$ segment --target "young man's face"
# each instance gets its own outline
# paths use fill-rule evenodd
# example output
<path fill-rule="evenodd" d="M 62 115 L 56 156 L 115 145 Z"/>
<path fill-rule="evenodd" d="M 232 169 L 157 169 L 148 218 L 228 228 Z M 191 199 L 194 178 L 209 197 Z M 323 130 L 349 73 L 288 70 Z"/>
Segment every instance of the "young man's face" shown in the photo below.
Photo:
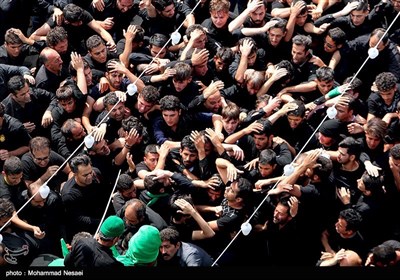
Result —
<path fill-rule="evenodd" d="M 174 77 L 172 80 L 174 87 L 177 92 L 180 92 L 184 90 L 191 81 L 193 79 L 191 78 L 184 80 L 176 80 Z"/>
<path fill-rule="evenodd" d="M 324 51 L 328 53 L 334 53 L 338 48 L 338 47 L 332 38 L 328 35 L 325 37 L 324 44 Z"/>
<path fill-rule="evenodd" d="M 117 2 L 117 8 L 123 13 L 127 12 L 127 11 L 133 7 L 134 3 L 134 1 L 132 0 L 119 0 L 115 1 Z"/>
<path fill-rule="evenodd" d="M 396 91 L 396 87 L 393 87 L 395 88 L 385 91 L 379 91 L 379 94 L 383 100 L 386 105 L 391 105 L 394 99 L 394 96 Z"/>
<path fill-rule="evenodd" d="M 91 165 L 90 164 L 88 165 L 80 165 L 78 166 L 78 170 L 75 174 L 75 180 L 78 184 L 83 186 L 87 186 L 91 184 L 93 180 L 93 170 Z"/>
<path fill-rule="evenodd" d="M 120 73 L 116 72 L 118 71 L 113 71 L 111 72 L 106 72 L 105 76 L 110 84 L 112 88 L 116 89 L 120 89 L 123 78 L 124 78 L 124 74 Z"/>
<path fill-rule="evenodd" d="M 381 142 L 383 140 L 378 137 L 367 132 L 365 134 L 365 138 L 368 148 L 372 150 L 376 149 Z"/>
<path fill-rule="evenodd" d="M 352 22 L 355 26 L 359 26 L 364 23 L 365 20 L 369 13 L 368 11 L 359 11 L 353 10 L 350 14 L 350 18 Z"/>
<path fill-rule="evenodd" d="M 9 185 L 13 186 L 18 185 L 21 181 L 23 176 L 23 172 L 21 172 L 18 174 L 6 174 L 4 171 L 2 172 L 8 184 Z"/>
<path fill-rule="evenodd" d="M 255 25 L 255 27 L 261 27 L 261 26 L 264 22 L 265 15 L 266 13 L 266 9 L 264 5 L 262 5 L 262 6 L 258 8 L 253 12 L 250 13 L 250 17 L 253 22 Z"/>
<path fill-rule="evenodd" d="M 181 110 L 165 110 L 161 112 L 164 120 L 169 127 L 173 127 L 177 125 L 179 121 L 180 111 Z"/>
<path fill-rule="evenodd" d="M 87 85 L 87 86 L 91 86 L 93 84 L 92 77 L 93 77 L 92 75 L 92 71 L 90 67 L 88 67 L 84 69 L 84 73 Z"/>
<path fill-rule="evenodd" d="M 307 18 L 308 14 L 306 13 L 299 15 L 296 17 L 296 22 L 295 20 L 296 25 L 301 27 L 305 25 Z"/>
<path fill-rule="evenodd" d="M 276 166 L 276 164 L 270 165 L 272 164 L 258 164 L 258 169 L 260 174 L 262 178 L 265 178 L 271 175 L 273 172 Z"/>
<path fill-rule="evenodd" d="M 221 72 L 229 66 L 228 64 L 224 63 L 222 59 L 218 57 L 214 56 L 214 60 L 215 66 L 217 72 Z"/>
<path fill-rule="evenodd" d="M 325 134 L 319 133 L 318 138 L 319 142 L 324 146 L 328 146 L 332 145 L 333 141 L 333 139 L 334 138 L 330 137 L 323 135 Z"/>
<path fill-rule="evenodd" d="M 271 147 L 272 141 L 272 135 L 269 137 L 264 134 L 254 134 L 253 137 L 255 145 L 258 151 L 259 150 L 263 150 L 263 149 Z"/>
<path fill-rule="evenodd" d="M 260 86 L 256 86 L 253 81 L 247 81 L 246 84 L 247 91 L 249 95 L 256 95 L 260 88 Z"/>
<path fill-rule="evenodd" d="M 144 161 L 147 167 L 152 171 L 154 170 L 158 162 L 159 156 L 159 154 L 157 153 L 147 153 L 144 157 Z"/>
<path fill-rule="evenodd" d="M 339 154 L 337 158 L 338 163 L 344 165 L 350 162 L 350 155 L 348 153 L 348 149 L 346 148 L 339 147 L 338 150 Z"/>
<path fill-rule="evenodd" d="M 193 73 L 194 75 L 202 77 L 205 76 L 208 70 L 208 67 L 207 62 L 204 63 L 200 65 L 197 65 L 193 67 Z"/>
<path fill-rule="evenodd" d="M 140 93 L 138 96 L 137 107 L 137 109 L 139 113 L 144 114 L 148 112 L 153 106 L 153 104 L 148 102 L 144 100 L 143 96 Z"/>
<path fill-rule="evenodd" d="M 150 48 L 150 53 L 152 57 L 156 57 L 157 53 L 158 54 L 158 58 L 163 58 L 165 57 L 167 53 L 167 49 L 165 48 L 160 47 L 153 45 L 151 45 Z"/>
<path fill-rule="evenodd" d="M 274 211 L 273 222 L 275 224 L 286 224 L 288 221 L 290 217 L 289 212 L 290 209 L 286 206 L 280 203 L 279 202 Z"/>
<path fill-rule="evenodd" d="M 16 58 L 20 55 L 22 48 L 23 45 L 21 44 L 15 44 L 5 43 L 5 47 L 8 55 L 9 56 L 12 58 Z"/>
<path fill-rule="evenodd" d="M 303 117 L 292 115 L 288 115 L 287 117 L 290 128 L 293 129 L 297 128 L 302 122 L 304 119 Z"/>
<path fill-rule="evenodd" d="M 279 28 L 273 28 L 273 27 L 268 30 L 268 36 L 270 44 L 274 47 L 277 47 L 281 41 L 284 36 L 285 36 L 286 32 Z"/>
<path fill-rule="evenodd" d="M 93 60 L 94 60 L 99 63 L 105 63 L 107 60 L 107 49 L 105 45 L 106 44 L 100 44 L 100 45 L 89 50 L 89 53 Z"/>
<path fill-rule="evenodd" d="M 293 44 L 291 53 L 292 55 L 292 59 L 293 63 L 297 64 L 301 64 L 306 61 L 308 51 L 305 50 L 305 46 Z"/>
<path fill-rule="evenodd" d="M 175 5 L 173 4 L 168 5 L 170 6 L 165 7 L 163 11 L 159 13 L 161 14 L 160 15 L 164 18 L 172 18 L 175 14 Z"/>
<path fill-rule="evenodd" d="M 255 52 L 251 52 L 253 53 L 249 54 L 247 58 L 248 66 L 249 67 L 253 66 L 255 64 L 257 57 L 257 53 Z"/>
<path fill-rule="evenodd" d="M 188 168 L 192 167 L 194 165 L 198 158 L 198 154 L 197 152 L 193 152 L 188 149 L 189 148 L 185 148 L 182 150 L 181 148 L 180 153 L 180 154 L 182 158 L 183 164 Z"/>
<path fill-rule="evenodd" d="M 59 54 L 66 54 L 68 49 L 68 39 L 65 39 L 61 41 L 56 44 L 57 45 L 52 46 L 52 48 L 56 50 Z"/>
<path fill-rule="evenodd" d="M 14 99 L 17 103 L 24 104 L 29 103 L 31 100 L 31 92 L 28 83 L 25 83 L 24 87 L 19 90 L 16 90 L 16 93 L 11 95 L 12 99 Z"/>
<path fill-rule="evenodd" d="M 334 83 L 334 81 L 319 81 L 317 78 L 317 86 L 320 92 L 324 95 L 328 93 L 333 87 Z"/>
<path fill-rule="evenodd" d="M 71 113 L 75 110 L 76 106 L 76 101 L 75 99 L 71 97 L 71 98 L 64 100 L 59 100 L 58 103 L 67 113 Z"/>
<path fill-rule="evenodd" d="M 212 11 L 214 12 L 210 12 L 211 18 L 211 20 L 215 26 L 219 29 L 224 27 L 226 24 L 229 17 L 229 12 L 227 11 Z"/>
<path fill-rule="evenodd" d="M 239 120 L 237 119 L 231 119 L 223 118 L 222 121 L 224 130 L 229 134 L 230 134 L 234 133 L 239 124 Z"/>

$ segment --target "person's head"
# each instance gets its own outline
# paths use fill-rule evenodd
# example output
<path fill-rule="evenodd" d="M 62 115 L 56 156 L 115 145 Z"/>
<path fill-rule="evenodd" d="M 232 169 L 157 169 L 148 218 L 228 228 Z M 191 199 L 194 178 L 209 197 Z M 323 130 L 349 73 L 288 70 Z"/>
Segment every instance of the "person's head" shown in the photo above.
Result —
<path fill-rule="evenodd" d="M 4 162 L 3 169 L 2 173 L 7 184 L 13 186 L 17 185 L 21 182 L 23 175 L 23 166 L 21 161 L 19 157 L 13 156 L 8 157 Z"/>
<path fill-rule="evenodd" d="M 181 141 L 180 148 L 180 153 L 182 160 L 184 166 L 189 169 L 189 168 L 193 167 L 193 166 L 198 159 L 198 152 L 193 141 L 191 140 L 190 135 L 186 135 Z"/>
<path fill-rule="evenodd" d="M 75 180 L 78 185 L 83 187 L 92 184 L 94 178 L 94 174 L 91 160 L 89 156 L 84 154 L 78 154 L 71 159 L 69 163 L 70 168 L 74 175 Z"/>
<path fill-rule="evenodd" d="M 122 13 L 126 13 L 129 10 L 134 6 L 134 0 L 116 0 L 116 2 L 118 10 L 122 12 Z"/>
<path fill-rule="evenodd" d="M 319 129 L 318 137 L 318 141 L 324 146 L 326 147 L 330 147 L 331 146 L 337 142 L 340 136 L 340 122 L 336 119 L 330 119 L 323 122 Z"/>
<path fill-rule="evenodd" d="M 59 105 L 62 109 L 68 113 L 72 113 L 76 108 L 76 100 L 72 86 L 68 85 L 64 85 L 59 87 L 56 91 L 56 97 Z"/>
<path fill-rule="evenodd" d="M 21 53 L 23 43 L 22 41 L 16 33 L 14 28 L 11 28 L 6 31 L 4 39 L 5 39 L 5 43 L 4 45 L 8 56 L 12 58 L 17 58 Z"/>
<path fill-rule="evenodd" d="M 383 197 L 385 193 L 384 184 L 384 178 L 382 174 L 380 174 L 377 176 L 373 176 L 369 175 L 367 171 L 365 171 L 361 178 L 357 180 L 357 187 L 362 193 L 365 196 L 379 197 L 381 198 Z"/>
<path fill-rule="evenodd" d="M 258 166 L 258 170 L 262 178 L 266 178 L 270 176 L 274 171 L 277 165 L 276 160 L 276 153 L 271 149 L 265 149 L 260 152 Z"/>
<path fill-rule="evenodd" d="M 337 159 L 338 163 L 343 164 L 341 165 L 346 165 L 346 164 L 358 161 L 361 153 L 361 145 L 357 140 L 352 137 L 347 137 L 340 142 L 339 141 L 338 150 L 339 153 Z"/>
<path fill-rule="evenodd" d="M 357 105 L 357 99 L 353 97 L 353 95 L 352 94 L 344 93 L 342 96 L 347 98 L 348 102 L 339 103 L 335 104 L 335 107 L 337 111 L 335 118 L 341 122 L 349 122 L 353 119 L 355 110 Z"/>
<path fill-rule="evenodd" d="M 137 117 L 133 116 L 128 116 L 130 117 L 124 118 L 121 122 L 121 127 L 123 134 L 124 138 L 125 136 L 126 138 L 131 130 L 136 130 L 136 131 L 138 135 L 138 142 L 141 142 L 143 138 L 144 130 L 143 124 L 142 123 Z"/>
<path fill-rule="evenodd" d="M 114 91 L 107 93 L 103 101 L 105 109 L 109 112 L 110 112 L 109 116 L 117 121 L 121 121 L 124 117 L 125 111 L 125 106 L 123 102 L 121 102 Z"/>
<path fill-rule="evenodd" d="M 306 1 L 300 0 L 293 0 L 291 5 L 293 6 L 298 2 L 302 2 L 304 5 L 300 12 L 299 13 L 296 17 L 295 24 L 298 26 L 303 27 L 305 24 L 307 20 L 308 15 L 308 11 L 307 6 L 305 2 Z"/>
<path fill-rule="evenodd" d="M 389 35 L 386 33 L 385 35 L 386 30 L 383 28 L 376 28 L 371 32 L 369 40 L 369 47 L 371 48 L 375 48 L 380 52 L 386 48 L 387 45 L 388 47 L 389 41 Z M 379 45 L 377 45 L 379 41 L 380 41 Z"/>
<path fill-rule="evenodd" d="M 9 92 L 12 94 L 11 97 L 14 101 L 23 106 L 28 103 L 31 102 L 31 90 L 28 83 L 22 75 L 17 75 L 12 77 L 8 80 L 7 85 Z"/>
<path fill-rule="evenodd" d="M 119 217 L 114 215 L 110 215 L 112 216 L 107 217 L 101 225 L 101 226 L 98 233 L 98 237 L 101 244 L 105 246 L 110 247 L 116 243 L 119 239 L 119 238 L 123 233 L 125 229 L 124 225 L 124 221 Z"/>
<path fill-rule="evenodd" d="M 143 46 L 145 41 L 144 42 L 145 36 L 145 31 L 143 27 L 137 24 L 133 26 L 136 28 L 136 32 L 134 37 L 132 40 L 132 51 L 134 52 L 139 48 Z"/>
<path fill-rule="evenodd" d="M 328 53 L 333 53 L 337 50 L 341 48 L 346 41 L 346 34 L 341 28 L 337 27 L 334 28 L 330 29 L 329 29 L 326 36 L 325 35 L 324 44 L 324 51 Z"/>
<path fill-rule="evenodd" d="M 214 188 L 215 189 L 208 188 L 207 187 L 206 192 L 210 202 L 214 205 L 214 204 L 219 203 L 221 202 L 224 196 L 225 186 L 225 185 L 222 180 L 220 175 L 217 173 L 216 173 L 212 175 L 212 179 L 213 178 L 217 179 L 217 184 L 213 186 Z"/>
<path fill-rule="evenodd" d="M 28 186 L 27 190 L 27 194 L 29 198 L 33 198 L 30 201 L 30 205 L 35 208 L 43 208 L 46 204 L 47 199 L 48 195 L 46 196 L 42 195 L 39 190 L 41 186 L 32 184 Z"/>
<path fill-rule="evenodd" d="M 127 174 L 121 174 L 117 180 L 116 189 L 126 201 L 127 200 L 137 197 L 136 188 L 133 181 L 132 177 Z"/>
<path fill-rule="evenodd" d="M 68 35 L 65 29 L 61 26 L 56 26 L 49 31 L 46 36 L 46 45 L 55 50 L 60 54 L 66 54 L 68 50 Z"/>
<path fill-rule="evenodd" d="M 107 61 L 106 65 L 106 69 L 105 76 L 109 83 L 112 89 L 116 90 L 120 90 L 121 89 L 121 85 L 125 76 L 124 74 L 116 70 L 115 69 L 113 65 L 116 63 L 121 64 L 122 64 L 120 60 L 118 59 L 111 59 Z"/>
<path fill-rule="evenodd" d="M 298 64 L 299 65 L 307 61 L 307 57 L 311 54 L 310 51 L 312 40 L 310 36 L 302 35 L 297 35 L 292 38 L 292 50 L 291 52 L 292 56 L 292 60 L 294 64 Z"/>
<path fill-rule="evenodd" d="M 229 134 L 232 134 L 237 128 L 239 124 L 240 120 L 239 121 L 240 110 L 239 106 L 232 102 L 228 102 L 226 106 L 222 108 L 221 117 L 222 115 L 222 122 L 224 130 Z"/>
<path fill-rule="evenodd" d="M 14 205 L 11 201 L 11 200 L 4 198 L 0 198 L 0 227 L 3 227 L 11 218 L 16 210 Z"/>
<path fill-rule="evenodd" d="M 145 165 L 152 171 L 154 170 L 158 162 L 159 156 L 159 155 L 157 151 L 157 145 L 155 144 L 150 144 L 145 147 L 143 160 L 144 160 Z"/>
<path fill-rule="evenodd" d="M 229 17 L 229 13 L 230 3 L 228 0 L 211 0 L 209 5 L 210 17 L 212 22 L 218 30 L 219 29 L 224 28 L 226 25 Z"/>
<path fill-rule="evenodd" d="M 353 9 L 350 13 L 350 19 L 354 26 L 359 26 L 363 24 L 368 16 L 369 12 L 369 6 L 368 1 L 365 1 L 361 0 L 363 1 L 358 1 L 357 0 L 358 4 L 355 9 Z M 352 1 L 350 2 L 356 2 L 354 1 L 356 0 Z"/>
<path fill-rule="evenodd" d="M 165 57 L 167 53 L 168 45 L 166 45 L 168 41 L 168 37 L 165 35 L 160 33 L 156 33 L 152 35 L 149 40 L 149 47 L 151 56 L 155 57 L 158 53 L 158 58 L 163 58 Z"/>
<path fill-rule="evenodd" d="M 274 135 L 273 132 L 273 128 L 271 122 L 267 119 L 259 119 L 261 120 L 257 120 L 257 122 L 263 125 L 263 129 L 261 131 L 252 133 L 255 145 L 258 151 L 259 150 L 263 150 L 267 148 L 271 148 Z"/>
<path fill-rule="evenodd" d="M 179 199 L 184 200 L 190 204 L 191 206 L 195 207 L 194 204 L 193 200 L 190 194 L 185 194 L 175 193 L 171 195 L 171 196 L 168 203 L 170 212 L 170 215 L 174 224 L 184 224 L 186 223 L 192 218 L 190 214 L 186 214 L 182 213 L 182 211 L 181 207 L 176 204 L 175 201 Z"/>
<path fill-rule="evenodd" d="M 175 4 L 173 0 L 153 0 L 152 3 L 156 10 L 157 14 L 161 16 L 162 18 L 169 19 L 173 18 L 175 14 Z"/>
<path fill-rule="evenodd" d="M 175 96 L 171 95 L 167 95 L 162 98 L 161 98 L 159 102 L 160 104 L 160 109 L 162 113 L 163 118 L 166 124 L 170 127 L 174 127 L 178 125 L 180 114 L 181 116 L 181 105 L 180 100 Z"/>
<path fill-rule="evenodd" d="M 399 12 L 400 10 L 400 1 L 398 0 L 390 0 L 391 5 L 392 3 L 393 9 L 397 12 Z"/>
<path fill-rule="evenodd" d="M 128 260 L 131 265 L 138 266 L 155 266 L 157 262 L 157 258 L 160 250 L 161 242 L 159 230 L 155 227 L 151 225 L 142 225 L 137 232 L 133 235 L 129 241 L 128 245 L 128 249 L 124 256 L 130 260 Z"/>
<path fill-rule="evenodd" d="M 339 266 L 346 267 L 351 267 L 362 266 L 362 260 L 360 256 L 355 251 L 349 250 L 345 250 L 344 253 L 345 255 L 343 259 L 339 260 Z"/>
<path fill-rule="evenodd" d="M 67 119 L 63 124 L 61 128 L 62 133 L 65 137 L 67 141 L 82 141 L 85 136 L 86 136 L 86 132 L 82 124 L 74 119 Z"/>
<path fill-rule="evenodd" d="M 69 24 L 76 27 L 81 25 L 83 24 L 84 14 L 84 9 L 80 7 L 77 5 L 70 3 L 72 4 L 67 4 L 63 9 L 64 22 L 67 24 Z"/>
<path fill-rule="evenodd" d="M 220 49 L 219 47 L 213 59 L 215 64 L 215 68 L 217 72 L 221 72 L 228 69 L 229 65 L 233 62 L 234 58 L 234 53 L 231 48 L 227 47 L 221 47 Z"/>
<path fill-rule="evenodd" d="M 323 155 L 319 155 L 316 161 L 316 165 L 311 168 L 308 168 L 305 173 L 306 176 L 311 179 L 312 182 L 320 182 L 327 179 L 331 175 L 333 167 L 333 164 L 331 159 Z"/>
<path fill-rule="evenodd" d="M 334 83 L 334 70 L 331 68 L 327 66 L 323 66 L 319 68 L 318 68 L 316 72 L 316 77 L 317 87 L 322 94 L 324 95 L 328 93 L 333 87 Z"/>
<path fill-rule="evenodd" d="M 144 114 L 148 112 L 158 101 L 160 96 L 160 94 L 157 88 L 152 85 L 146 85 L 138 95 L 137 102 L 136 106 L 135 107 L 138 111 L 139 113 Z"/>
<path fill-rule="evenodd" d="M 203 103 L 204 106 L 207 111 L 210 112 L 218 114 L 223 107 L 222 100 L 221 92 L 218 89 L 217 91 L 206 98 Z"/>
<path fill-rule="evenodd" d="M 136 198 L 132 198 L 125 203 L 125 207 L 124 216 L 123 218 L 126 226 L 128 227 L 137 226 L 142 223 L 145 219 L 146 215 L 146 204 L 142 201 Z"/>
<path fill-rule="evenodd" d="M 174 228 L 172 227 L 168 227 L 160 231 L 161 244 L 160 248 L 160 252 L 163 259 L 163 260 L 168 261 L 172 259 L 177 253 L 182 244 L 179 232 Z"/>
<path fill-rule="evenodd" d="M 245 82 L 247 93 L 250 95 L 256 95 L 259 90 L 265 82 L 265 75 L 263 71 L 252 71 L 251 74 L 246 76 Z"/>
<path fill-rule="evenodd" d="M 362 217 L 360 213 L 356 210 L 352 208 L 350 208 L 340 211 L 339 215 L 338 220 L 335 224 L 335 228 L 337 232 L 341 237 L 346 238 L 352 237 L 360 228 L 362 221 Z"/>
<path fill-rule="evenodd" d="M 111 151 L 110 146 L 109 148 L 107 140 L 103 138 L 104 139 L 96 140 L 95 140 L 91 148 L 85 147 L 85 148 L 89 156 L 95 156 L 93 155 L 100 156 L 106 156 L 110 155 Z"/>
<path fill-rule="evenodd" d="M 378 90 L 379 94 L 384 101 L 386 105 L 390 105 L 393 101 L 395 93 L 397 89 L 397 78 L 393 73 L 389 72 L 383 72 L 378 75 L 377 75 L 375 80 L 375 84 Z"/>
<path fill-rule="evenodd" d="M 179 62 L 175 64 L 173 68 L 176 72 L 172 78 L 172 80 L 174 87 L 177 92 L 179 92 L 183 91 L 192 80 L 192 67 L 188 64 L 184 62 Z"/>
<path fill-rule="evenodd" d="M 98 35 L 91 35 L 86 41 L 86 47 L 91 58 L 98 63 L 105 63 L 107 60 L 107 48 L 105 43 L 103 39 Z"/>
<path fill-rule="evenodd" d="M 295 70 L 294 67 L 290 61 L 286 60 L 282 60 L 277 64 L 275 66 L 276 69 L 282 69 L 282 68 L 287 70 L 287 74 L 276 81 L 275 83 L 280 84 L 284 86 L 291 82 L 293 79 L 295 74 Z"/>
<path fill-rule="evenodd" d="M 270 19 L 277 22 L 269 28 L 267 32 L 269 42 L 273 48 L 277 48 L 282 41 L 282 40 L 285 36 L 287 31 L 286 28 L 287 21 L 288 20 L 277 17 Z"/>
<path fill-rule="evenodd" d="M 351 85 L 350 83 L 349 88 L 346 92 L 347 94 L 351 94 L 354 98 L 358 98 L 360 94 L 360 92 L 362 88 L 362 81 L 358 78 L 353 76 L 349 76 L 342 82 L 345 84 L 347 83 L 348 85 L 351 81 Z"/>
<path fill-rule="evenodd" d="M 304 121 L 306 109 L 303 101 L 299 100 L 294 100 L 290 102 L 297 104 L 297 108 L 293 110 L 290 111 L 286 114 L 289 125 L 291 129 L 295 129 Z"/>
<path fill-rule="evenodd" d="M 45 167 L 49 164 L 51 148 L 50 147 L 50 140 L 47 138 L 42 136 L 38 136 L 33 138 L 32 138 L 29 143 L 29 149 L 35 164 L 41 167 Z"/>
<path fill-rule="evenodd" d="M 393 162 L 393 164 L 397 167 L 399 167 L 400 165 L 400 144 L 395 144 L 391 149 L 390 147 L 389 153 L 390 157 Z"/>
<path fill-rule="evenodd" d="M 93 83 L 93 79 L 92 81 L 93 76 L 92 75 L 92 71 L 88 62 L 84 59 L 83 58 L 84 72 L 85 77 L 87 85 L 87 86 L 91 86 Z M 77 72 L 73 65 L 72 61 L 71 61 L 68 68 L 69 73 L 71 77 L 74 81 L 77 81 Z"/>
<path fill-rule="evenodd" d="M 289 206 L 290 198 L 290 194 L 285 192 L 286 193 L 282 193 L 276 206 L 274 210 L 273 217 L 273 223 L 282 226 L 286 225 L 289 221 L 291 221 L 293 217 L 290 214 L 290 204 Z"/>
<path fill-rule="evenodd" d="M 46 69 L 56 75 L 60 75 L 63 64 L 63 60 L 61 58 L 60 54 L 55 50 L 49 47 L 46 47 L 40 52 L 39 59 L 43 64 Z"/>
<path fill-rule="evenodd" d="M 265 22 L 265 17 L 267 12 L 268 2 L 265 0 L 263 1 L 263 5 L 259 6 L 256 10 L 250 12 L 249 15 L 250 20 L 254 25 L 254 27 L 262 27 L 262 26 Z"/>
<path fill-rule="evenodd" d="M 365 129 L 365 140 L 367 145 L 369 149 L 373 150 L 377 148 L 381 143 L 383 143 L 387 130 L 387 124 L 381 119 L 377 117 L 374 117 L 367 122 Z"/>
<path fill-rule="evenodd" d="M 253 187 L 251 183 L 248 179 L 241 177 L 239 177 L 239 178 L 232 182 L 228 181 L 226 185 L 224 196 L 227 200 L 229 204 L 243 207 L 244 206 L 250 206 L 252 199 L 252 197 Z"/>
<path fill-rule="evenodd" d="M 371 253 L 372 254 L 370 258 L 371 260 L 371 265 L 373 265 L 377 267 L 382 267 L 395 266 L 397 262 L 397 258 L 396 249 L 388 244 L 384 243 L 381 244 L 372 248 Z"/>
<path fill-rule="evenodd" d="M 255 41 L 252 37 L 244 37 L 239 40 L 237 44 L 240 53 L 240 49 L 244 44 L 246 41 L 248 45 L 249 44 L 251 43 L 252 45 L 250 52 L 247 58 L 248 68 L 253 68 L 251 67 L 255 64 L 257 57 L 257 52 L 258 50 L 257 45 Z"/>
<path fill-rule="evenodd" d="M 198 34 L 196 33 L 202 34 L 198 37 L 193 37 L 196 38 L 193 42 L 192 48 L 203 49 L 204 49 L 207 41 L 207 34 L 204 28 L 201 24 L 193 24 L 187 28 L 185 34 L 188 40 L 190 40 L 191 39 L 193 34 Z"/>
<path fill-rule="evenodd" d="M 166 178 L 156 179 L 156 175 L 150 174 L 148 174 L 144 177 L 143 182 L 144 188 L 150 193 L 154 195 L 162 194 L 166 192 L 170 189 L 171 185 L 171 181 L 170 178 Z M 149 203 L 148 206 L 150 205 Z"/>

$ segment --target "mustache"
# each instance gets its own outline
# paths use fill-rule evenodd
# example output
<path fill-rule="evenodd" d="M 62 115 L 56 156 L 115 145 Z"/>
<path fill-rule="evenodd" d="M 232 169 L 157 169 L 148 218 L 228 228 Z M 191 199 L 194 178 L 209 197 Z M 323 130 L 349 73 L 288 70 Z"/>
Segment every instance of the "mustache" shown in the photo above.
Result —
<path fill-rule="evenodd" d="M 170 255 L 168 254 L 162 254 L 163 257 L 168 257 Z"/>

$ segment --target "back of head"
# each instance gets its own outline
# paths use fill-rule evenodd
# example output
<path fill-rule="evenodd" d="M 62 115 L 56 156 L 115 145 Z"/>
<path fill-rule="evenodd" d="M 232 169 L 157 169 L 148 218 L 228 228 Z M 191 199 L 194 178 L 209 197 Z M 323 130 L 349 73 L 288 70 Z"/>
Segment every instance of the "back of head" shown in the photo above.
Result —
<path fill-rule="evenodd" d="M 112 215 L 105 219 L 100 228 L 99 235 L 101 239 L 107 241 L 112 240 L 117 237 L 121 236 L 125 229 L 124 221 L 119 217 L 114 215 Z"/>
<path fill-rule="evenodd" d="M 129 260 L 131 265 L 149 265 L 155 262 L 157 258 L 159 253 L 159 249 L 161 242 L 159 230 L 155 227 L 150 225 L 144 225 L 139 228 L 138 232 L 133 235 L 129 242 L 128 249 L 125 255 Z"/>
<path fill-rule="evenodd" d="M 391 265 L 391 263 L 395 262 L 396 258 L 396 251 L 393 247 L 383 243 L 377 246 L 372 249 L 372 264 L 376 266 L 385 267 Z"/>

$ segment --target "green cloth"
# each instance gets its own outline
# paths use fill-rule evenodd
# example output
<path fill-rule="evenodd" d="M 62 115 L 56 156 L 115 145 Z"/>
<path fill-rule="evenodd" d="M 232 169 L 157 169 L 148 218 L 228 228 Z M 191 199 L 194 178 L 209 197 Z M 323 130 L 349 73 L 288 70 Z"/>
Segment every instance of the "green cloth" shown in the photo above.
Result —
<path fill-rule="evenodd" d="M 59 258 L 54 260 L 47 265 L 50 267 L 64 267 L 64 258 Z"/>
<path fill-rule="evenodd" d="M 111 237 L 113 238 L 121 236 L 125 229 L 124 221 L 119 217 L 114 215 L 113 215 L 111 216 L 110 216 L 105 220 L 101 226 L 100 231 L 105 237 Z"/>
<path fill-rule="evenodd" d="M 157 259 L 161 242 L 161 241 L 158 229 L 156 227 L 149 225 L 144 225 L 139 228 L 138 232 L 133 235 L 128 244 L 128 248 L 125 254 L 118 257 L 116 259 L 126 266 L 136 266 L 144 264 L 148 264 L 153 262 Z"/>

